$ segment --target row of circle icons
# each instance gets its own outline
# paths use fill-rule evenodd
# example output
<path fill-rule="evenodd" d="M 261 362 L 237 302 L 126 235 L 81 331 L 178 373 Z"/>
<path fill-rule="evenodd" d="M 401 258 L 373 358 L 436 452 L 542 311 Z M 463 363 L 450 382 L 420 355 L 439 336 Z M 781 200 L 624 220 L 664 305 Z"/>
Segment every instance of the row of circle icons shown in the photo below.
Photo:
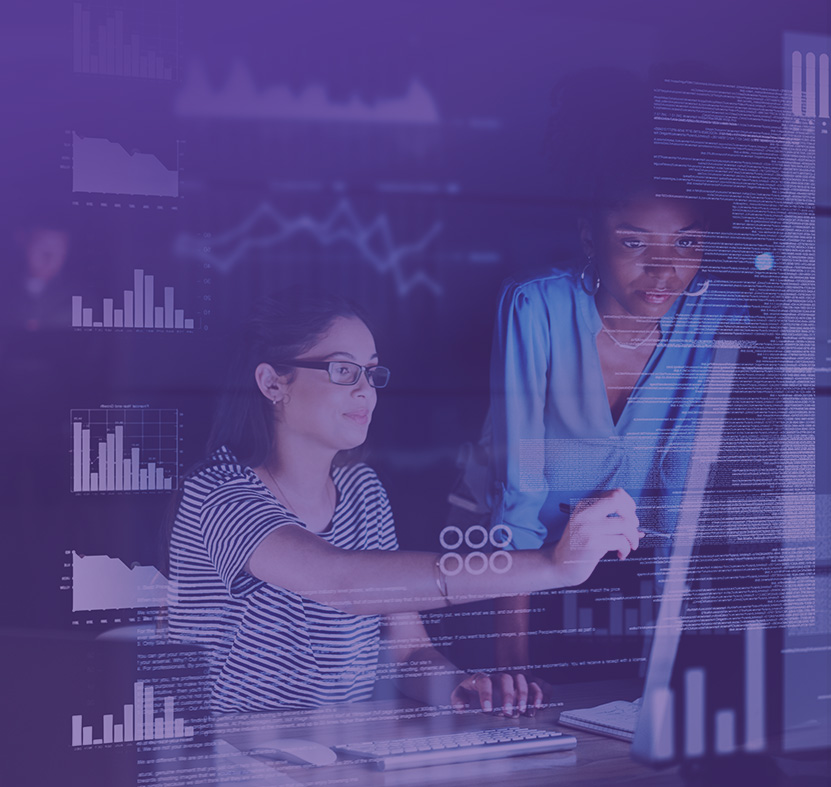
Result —
<path fill-rule="evenodd" d="M 439 538 L 441 546 L 449 551 L 442 555 L 439 561 L 439 568 L 446 577 L 455 576 L 464 569 L 474 575 L 482 574 L 489 568 L 495 573 L 502 574 L 510 570 L 513 561 L 511 553 L 503 550 L 512 540 L 512 529 L 504 524 L 497 524 L 489 530 L 480 525 L 472 525 L 464 532 L 456 526 L 447 526 L 441 532 Z M 464 543 L 473 550 L 478 550 L 489 544 L 498 550 L 489 555 L 481 551 L 474 551 L 464 556 L 452 550 L 459 548 Z"/>

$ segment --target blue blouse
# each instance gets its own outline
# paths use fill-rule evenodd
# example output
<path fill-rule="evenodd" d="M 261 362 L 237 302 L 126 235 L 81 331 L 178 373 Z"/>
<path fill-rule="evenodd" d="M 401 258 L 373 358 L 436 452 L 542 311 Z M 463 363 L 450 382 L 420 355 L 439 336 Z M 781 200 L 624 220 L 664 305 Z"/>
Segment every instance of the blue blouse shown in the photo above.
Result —
<path fill-rule="evenodd" d="M 616 424 L 611 414 L 596 343 L 602 324 L 593 297 L 585 293 L 576 277 L 563 271 L 521 282 L 510 282 L 502 293 L 497 318 L 491 371 L 494 487 L 493 522 L 509 524 L 513 532 L 512 548 L 528 550 L 559 539 L 569 518 L 568 508 L 593 492 L 622 487 L 636 500 L 641 526 L 670 533 L 674 530 L 689 454 L 716 333 L 743 313 L 726 284 L 713 281 L 705 294 L 698 297 L 681 296 L 660 321 L 660 337 Z"/>

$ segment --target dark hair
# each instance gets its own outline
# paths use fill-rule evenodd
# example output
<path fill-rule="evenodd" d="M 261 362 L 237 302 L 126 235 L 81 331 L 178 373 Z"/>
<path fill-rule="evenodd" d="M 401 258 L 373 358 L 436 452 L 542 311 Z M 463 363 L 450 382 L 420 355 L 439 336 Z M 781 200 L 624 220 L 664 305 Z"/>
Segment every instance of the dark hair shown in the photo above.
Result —
<path fill-rule="evenodd" d="M 371 328 L 370 322 L 360 306 L 340 296 L 321 293 L 311 295 L 300 289 L 293 289 L 263 298 L 256 303 L 236 342 L 227 379 L 216 410 L 207 446 L 207 457 L 189 470 L 185 479 L 210 466 L 215 451 L 224 446 L 231 450 L 241 464 L 251 466 L 262 464 L 274 446 L 273 406 L 262 394 L 256 384 L 255 371 L 259 363 L 270 363 L 278 373 L 292 377 L 297 371 L 278 363 L 293 359 L 312 348 L 325 334 L 337 318 L 358 318 Z M 169 541 L 183 493 L 183 484 L 172 501 L 165 518 L 161 560 L 164 572 L 168 570 Z M 339 453 L 334 463 L 343 465 L 357 461 L 362 455 L 361 447 Z"/>
<path fill-rule="evenodd" d="M 646 79 L 631 72 L 613 68 L 596 68 L 569 75 L 557 83 L 551 94 L 552 110 L 547 129 L 545 150 L 553 175 L 553 188 L 565 208 L 585 217 L 621 203 L 635 194 L 653 187 L 652 124 L 652 92 Z"/>
<path fill-rule="evenodd" d="M 551 94 L 551 111 L 545 137 L 544 152 L 552 174 L 551 188 L 559 207 L 558 216 L 564 229 L 575 227 L 577 218 L 584 218 L 595 224 L 605 212 L 625 204 L 634 197 L 660 193 L 673 196 L 694 198 L 703 218 L 712 225 L 723 222 L 726 207 L 688 193 L 679 168 L 662 159 L 660 169 L 656 165 L 654 108 L 655 90 L 665 85 L 665 79 L 685 79 L 712 82 L 718 78 L 708 67 L 695 63 L 655 64 L 648 73 L 640 74 L 619 68 L 603 67 L 589 69 L 567 75 L 556 84 Z"/>
<path fill-rule="evenodd" d="M 312 296 L 296 289 L 260 299 L 245 324 L 215 416 L 207 447 L 209 454 L 226 445 L 242 464 L 253 466 L 261 464 L 273 449 L 273 406 L 260 392 L 255 381 L 255 370 L 260 363 L 270 363 L 278 373 L 293 377 L 297 370 L 279 364 L 293 359 L 307 351 L 321 339 L 338 317 L 357 318 L 370 325 L 363 311 L 356 303 L 332 294 L 317 294 Z"/>

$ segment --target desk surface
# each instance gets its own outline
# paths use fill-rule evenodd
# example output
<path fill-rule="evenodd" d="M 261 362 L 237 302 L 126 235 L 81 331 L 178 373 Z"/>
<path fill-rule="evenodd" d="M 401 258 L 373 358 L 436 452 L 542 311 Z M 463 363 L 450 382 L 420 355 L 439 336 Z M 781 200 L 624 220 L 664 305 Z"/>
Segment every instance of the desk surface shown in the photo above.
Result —
<path fill-rule="evenodd" d="M 441 713 L 404 701 L 378 701 L 308 710 L 235 715 L 219 721 L 217 731 L 221 738 L 238 749 L 247 750 L 273 737 L 296 737 L 331 745 L 360 741 L 422 736 L 473 729 L 518 726 L 559 729 L 578 738 L 577 748 L 572 751 L 388 772 L 375 771 L 370 765 L 342 758 L 334 765 L 318 768 L 272 763 L 266 766 L 274 771 L 272 785 L 445 785 L 586 785 L 621 784 L 682 785 L 678 767 L 657 771 L 630 760 L 628 743 L 580 731 L 556 727 L 556 721 L 561 710 L 585 707 L 616 699 L 634 700 L 641 687 L 634 681 L 607 681 L 593 684 L 577 684 L 556 687 L 552 705 L 532 718 L 506 719 L 477 712 L 461 714 Z"/>

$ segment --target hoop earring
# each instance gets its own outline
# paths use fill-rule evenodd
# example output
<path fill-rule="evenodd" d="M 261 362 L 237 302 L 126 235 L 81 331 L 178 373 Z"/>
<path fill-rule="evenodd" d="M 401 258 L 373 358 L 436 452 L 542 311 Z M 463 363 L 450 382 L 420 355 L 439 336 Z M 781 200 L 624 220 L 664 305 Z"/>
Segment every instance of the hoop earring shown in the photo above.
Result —
<path fill-rule="evenodd" d="M 710 279 L 706 279 L 702 285 L 695 291 L 691 292 L 685 289 L 682 294 L 683 294 L 689 297 L 698 297 L 704 294 L 708 289 L 710 285 Z"/>
<path fill-rule="evenodd" d="M 275 399 L 271 401 L 274 406 L 281 404 L 285 405 L 285 404 L 289 403 L 291 398 L 289 394 L 285 394 L 281 399 Z"/>
<path fill-rule="evenodd" d="M 600 277 L 595 268 L 593 278 L 593 285 L 591 289 L 587 284 L 586 279 L 589 268 L 593 268 L 593 260 L 590 256 L 587 263 L 580 274 L 581 285 L 585 293 L 593 297 L 599 291 L 601 282 L 600 281 Z"/>

